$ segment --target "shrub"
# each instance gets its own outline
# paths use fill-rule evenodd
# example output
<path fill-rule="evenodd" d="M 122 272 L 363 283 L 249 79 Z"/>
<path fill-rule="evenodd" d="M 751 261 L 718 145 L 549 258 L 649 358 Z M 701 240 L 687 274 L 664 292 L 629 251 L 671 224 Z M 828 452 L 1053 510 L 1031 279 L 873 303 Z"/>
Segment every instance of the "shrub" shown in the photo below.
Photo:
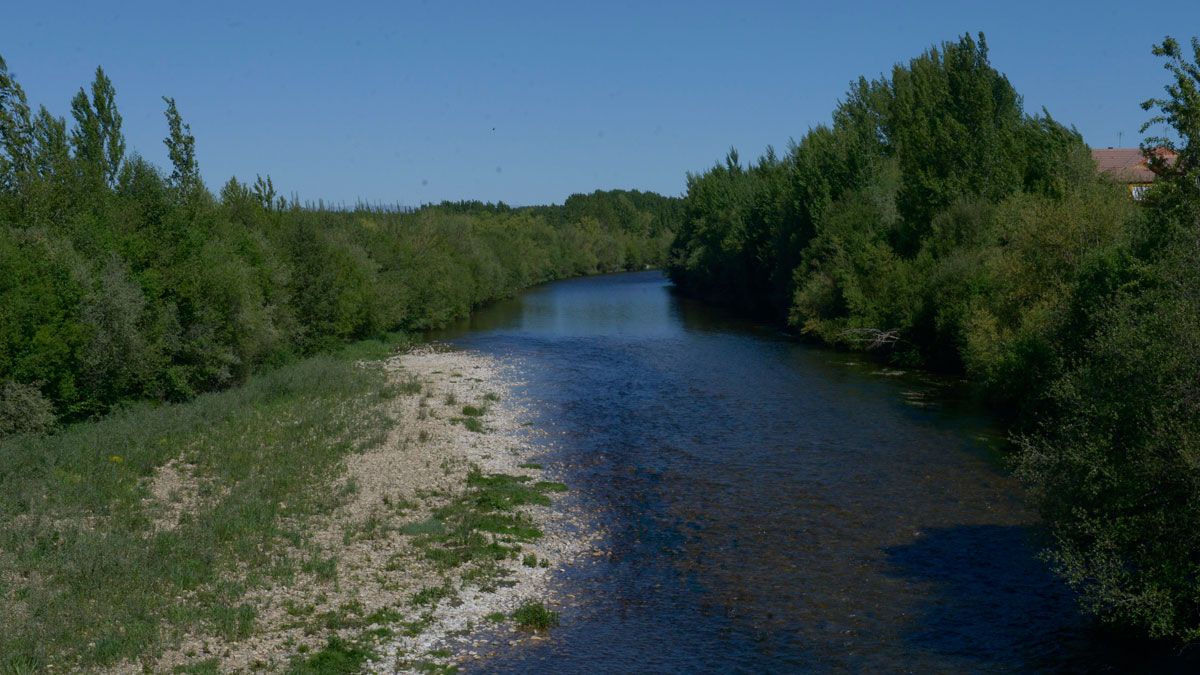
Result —
<path fill-rule="evenodd" d="M 528 601 L 523 604 L 513 613 L 513 617 L 519 628 L 536 631 L 544 631 L 559 625 L 559 614 L 547 608 L 542 601 Z"/>
<path fill-rule="evenodd" d="M 0 437 L 21 433 L 38 433 L 50 430 L 55 424 L 54 406 L 35 386 L 7 381 L 0 385 Z"/>

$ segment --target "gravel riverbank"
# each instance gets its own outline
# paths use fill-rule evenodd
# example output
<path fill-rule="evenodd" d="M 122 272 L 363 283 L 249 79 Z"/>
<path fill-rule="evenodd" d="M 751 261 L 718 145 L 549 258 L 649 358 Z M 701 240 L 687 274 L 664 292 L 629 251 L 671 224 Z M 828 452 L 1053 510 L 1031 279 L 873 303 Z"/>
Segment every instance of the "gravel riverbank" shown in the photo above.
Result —
<path fill-rule="evenodd" d="M 387 416 L 386 435 L 367 444 L 367 450 L 348 455 L 343 470 L 323 488 L 344 496 L 338 509 L 303 522 L 304 539 L 284 547 L 286 558 L 305 561 L 296 572 L 259 586 L 244 596 L 254 615 L 253 630 L 232 639 L 211 634 L 189 636 L 158 659 L 151 669 L 165 671 L 203 661 L 221 672 L 280 671 L 307 666 L 315 673 L 332 660 L 356 662 L 370 672 L 429 672 L 455 667 L 469 670 L 498 650 L 516 649 L 543 636 L 515 625 L 512 612 L 529 601 L 557 605 L 550 581 L 555 572 L 593 549 L 597 537 L 572 510 L 569 487 L 552 481 L 535 462 L 539 449 L 535 414 L 515 394 L 517 368 L 492 357 L 435 346 L 425 346 L 363 367 L 384 367 L 392 393 L 381 407 L 363 413 Z M 242 583 L 236 570 L 230 572 L 230 583 Z"/>

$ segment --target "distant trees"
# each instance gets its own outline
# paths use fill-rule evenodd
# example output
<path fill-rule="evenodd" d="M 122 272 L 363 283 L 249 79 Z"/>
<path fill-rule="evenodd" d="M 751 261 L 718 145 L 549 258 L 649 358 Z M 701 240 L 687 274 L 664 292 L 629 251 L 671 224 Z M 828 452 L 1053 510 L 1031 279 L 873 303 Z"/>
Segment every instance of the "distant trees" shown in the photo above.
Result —
<path fill-rule="evenodd" d="M 571 198 L 570 216 L 566 206 L 517 208 L 469 203 L 395 211 L 364 206 L 350 210 L 309 209 L 279 196 L 270 177 L 257 176 L 252 186 L 231 178 L 216 196 L 209 193 L 199 173 L 194 136 L 173 99 L 164 98 L 170 174 L 127 152 L 113 84 L 101 68 L 88 90 L 81 89 L 72 100 L 70 125 L 42 108 L 32 115 L 24 91 L 0 59 L 0 434 L 45 431 L 57 422 L 100 416 L 117 404 L 138 399 L 179 400 L 241 382 L 251 373 L 346 341 L 398 330 L 425 330 L 462 316 L 479 304 L 549 279 L 660 264 L 671 236 L 673 200 L 646 193 L 602 192 Z"/>
<path fill-rule="evenodd" d="M 1155 47 L 1172 77 L 1165 96 L 1145 104 L 1172 133 L 1146 141 L 1153 167 L 1163 176 L 1139 208 L 1115 186 L 1098 178 L 1081 135 L 1046 114 L 1027 115 L 1009 81 L 991 66 L 982 34 L 943 44 L 893 69 L 888 79 L 856 81 L 834 111 L 832 125 L 812 128 L 780 158 L 773 150 L 746 167 L 734 151 L 712 169 L 689 177 L 683 219 L 670 252 L 669 272 L 680 290 L 787 320 L 804 334 L 847 348 L 875 350 L 898 362 L 967 373 L 1015 423 L 1018 471 L 1031 487 L 1053 537 L 1052 560 L 1089 608 L 1108 621 L 1132 625 L 1152 636 L 1188 640 L 1200 638 L 1200 364 L 1200 103 L 1200 42 L 1192 41 L 1191 57 L 1171 38 Z M 1165 145 L 1179 150 L 1180 160 L 1168 167 L 1152 149 Z"/>

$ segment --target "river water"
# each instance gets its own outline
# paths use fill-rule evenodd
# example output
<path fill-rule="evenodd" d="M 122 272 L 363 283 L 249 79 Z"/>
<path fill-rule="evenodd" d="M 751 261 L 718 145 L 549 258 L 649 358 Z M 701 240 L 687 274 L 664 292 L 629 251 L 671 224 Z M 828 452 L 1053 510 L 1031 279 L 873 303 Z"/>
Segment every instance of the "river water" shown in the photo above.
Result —
<path fill-rule="evenodd" d="M 595 277 L 550 284 L 482 309 L 454 329 L 434 337 L 517 362 L 526 397 L 541 411 L 538 426 L 549 432 L 544 464 L 590 512 L 597 513 L 606 534 L 604 553 L 572 567 L 560 576 L 562 624 L 547 638 L 486 663 L 485 669 L 501 672 L 770 672 L 811 671 L 931 672 L 1125 669 L 1130 663 L 1129 649 L 1099 636 L 1079 614 L 1068 590 L 1039 562 L 1036 521 L 998 456 L 999 433 L 980 409 L 966 402 L 953 382 L 887 369 L 855 356 L 805 345 L 773 329 L 673 295 L 663 274 L 648 272 Z"/>

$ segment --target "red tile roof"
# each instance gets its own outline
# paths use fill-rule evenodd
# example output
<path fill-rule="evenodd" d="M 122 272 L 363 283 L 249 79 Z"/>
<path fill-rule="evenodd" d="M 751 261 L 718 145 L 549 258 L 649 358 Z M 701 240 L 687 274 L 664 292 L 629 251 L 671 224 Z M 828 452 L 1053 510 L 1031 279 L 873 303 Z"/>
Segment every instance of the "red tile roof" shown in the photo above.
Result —
<path fill-rule="evenodd" d="M 1096 163 L 1099 172 L 1107 174 L 1115 180 L 1127 183 L 1150 183 L 1157 177 L 1149 168 L 1146 163 L 1145 158 L 1140 148 L 1108 148 L 1106 149 L 1092 149 L 1092 156 Z M 1158 152 L 1170 162 L 1175 158 L 1176 153 L 1161 148 Z"/>

